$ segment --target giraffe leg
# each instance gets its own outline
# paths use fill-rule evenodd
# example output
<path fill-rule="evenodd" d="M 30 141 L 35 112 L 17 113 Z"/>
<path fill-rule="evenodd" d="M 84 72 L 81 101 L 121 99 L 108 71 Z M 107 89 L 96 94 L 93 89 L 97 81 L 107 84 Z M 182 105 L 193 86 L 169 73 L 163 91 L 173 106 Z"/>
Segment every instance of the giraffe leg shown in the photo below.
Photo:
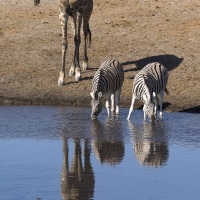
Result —
<path fill-rule="evenodd" d="M 65 67 L 66 51 L 68 46 L 67 33 L 68 17 L 68 13 L 67 15 L 65 6 L 60 3 L 60 7 L 59 9 L 60 13 L 59 17 L 61 22 L 62 30 L 62 61 L 60 75 L 58 81 L 58 85 L 60 86 L 64 84 L 65 72 Z"/>
<path fill-rule="evenodd" d="M 84 47 L 83 64 L 83 70 L 85 70 L 88 68 L 88 64 L 87 47 L 87 41 L 90 47 L 91 39 L 91 32 L 89 26 L 89 22 L 90 18 L 93 8 L 93 1 L 91 1 L 87 8 L 86 7 L 83 11 L 83 24 L 84 40 Z"/>
<path fill-rule="evenodd" d="M 69 71 L 69 76 L 73 76 L 75 73 L 75 65 L 74 54 L 73 54 L 71 67 Z M 75 36 L 75 31 L 76 19 L 75 19 L 72 17 L 70 17 L 70 20 L 73 32 L 74 38 Z"/>
<path fill-rule="evenodd" d="M 86 70 L 88 67 L 88 63 L 87 48 L 87 36 L 89 32 L 89 40 L 91 40 L 91 33 L 89 29 L 89 23 L 88 26 L 84 25 L 83 24 L 84 38 L 84 48 L 83 63 L 83 70 Z"/>
<path fill-rule="evenodd" d="M 74 65 L 75 67 L 75 81 L 79 81 L 81 77 L 81 75 L 79 74 L 81 74 L 79 62 L 79 49 L 81 40 L 80 35 L 80 31 L 82 19 L 82 13 L 78 12 L 74 14 L 73 19 L 73 25 L 75 30 L 74 31 L 75 35 L 74 36 L 74 42 L 75 46 L 74 51 L 72 65 L 70 71 L 69 75 L 70 74 L 72 74 L 74 69 Z"/>
<path fill-rule="evenodd" d="M 82 20 L 82 13 L 77 13 L 77 34 L 75 36 L 75 52 L 76 50 L 75 57 L 75 64 L 76 62 L 75 67 L 76 65 L 75 72 L 75 80 L 78 81 L 79 81 L 81 77 L 81 73 L 79 61 L 79 49 L 81 41 L 80 33 Z"/>
<path fill-rule="evenodd" d="M 69 175 L 69 158 L 68 153 L 69 155 L 68 150 L 69 150 L 67 138 L 64 135 L 63 140 L 63 147 L 64 159 L 62 168 L 61 179 L 61 187 L 65 188 L 65 186 L 69 178 L 68 179 Z"/>

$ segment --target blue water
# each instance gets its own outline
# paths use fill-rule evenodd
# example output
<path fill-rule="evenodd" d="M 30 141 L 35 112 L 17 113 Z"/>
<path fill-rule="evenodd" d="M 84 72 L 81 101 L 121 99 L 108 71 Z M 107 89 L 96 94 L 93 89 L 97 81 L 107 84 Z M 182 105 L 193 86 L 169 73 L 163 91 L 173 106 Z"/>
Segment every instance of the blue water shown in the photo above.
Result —
<path fill-rule="evenodd" d="M 0 106 L 0 199 L 13 200 L 46 199 L 50 200 L 69 199 L 87 199 L 104 200 L 117 199 L 121 200 L 138 199 L 164 199 L 168 200 L 199 199 L 200 193 L 200 114 L 178 113 L 163 113 L 163 120 L 159 120 L 154 123 L 143 122 L 143 114 L 141 110 L 134 110 L 130 121 L 126 121 L 128 109 L 122 109 L 119 117 L 115 116 L 107 117 L 105 110 L 101 113 L 97 121 L 91 121 L 90 116 L 91 108 L 55 107 L 29 106 Z"/>

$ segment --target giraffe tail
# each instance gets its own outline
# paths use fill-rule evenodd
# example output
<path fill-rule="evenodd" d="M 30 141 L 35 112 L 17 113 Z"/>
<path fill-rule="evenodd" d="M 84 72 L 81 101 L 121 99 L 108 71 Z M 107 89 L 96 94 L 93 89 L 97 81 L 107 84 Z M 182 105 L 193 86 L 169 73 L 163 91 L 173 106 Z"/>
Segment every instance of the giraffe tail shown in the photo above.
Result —
<path fill-rule="evenodd" d="M 34 5 L 37 6 L 39 5 L 40 1 L 41 0 L 34 0 Z"/>
<path fill-rule="evenodd" d="M 87 28 L 88 29 L 87 40 L 88 47 L 92 46 L 91 45 L 91 36 L 92 38 L 91 32 L 89 26 L 89 22 Z"/>

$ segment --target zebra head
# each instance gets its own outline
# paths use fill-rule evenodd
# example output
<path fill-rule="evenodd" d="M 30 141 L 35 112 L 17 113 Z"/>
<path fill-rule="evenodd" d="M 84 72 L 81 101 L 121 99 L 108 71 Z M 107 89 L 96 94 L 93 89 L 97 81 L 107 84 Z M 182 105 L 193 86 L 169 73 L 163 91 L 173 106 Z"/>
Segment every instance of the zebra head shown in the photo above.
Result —
<path fill-rule="evenodd" d="M 154 111 L 155 105 L 153 99 L 154 101 L 153 97 L 153 93 L 149 88 L 147 84 L 147 81 L 145 79 L 144 73 L 142 77 L 143 81 L 143 94 L 142 99 L 144 103 L 143 112 L 144 110 L 144 119 L 145 121 L 147 115 L 150 119 L 150 121 L 156 120 L 155 119 L 155 115 Z"/>
<path fill-rule="evenodd" d="M 99 114 L 102 110 L 102 104 L 101 100 L 102 96 L 102 92 L 91 92 L 90 94 L 92 98 L 91 105 L 92 105 L 92 109 L 91 118 L 93 119 L 97 119 L 97 118 Z"/>

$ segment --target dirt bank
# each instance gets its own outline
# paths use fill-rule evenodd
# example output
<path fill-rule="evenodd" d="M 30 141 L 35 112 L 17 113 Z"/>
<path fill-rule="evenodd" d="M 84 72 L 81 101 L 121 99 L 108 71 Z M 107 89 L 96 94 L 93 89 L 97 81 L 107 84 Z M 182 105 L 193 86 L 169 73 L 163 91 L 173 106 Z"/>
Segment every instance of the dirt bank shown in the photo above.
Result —
<path fill-rule="evenodd" d="M 164 98 L 165 106 L 167 111 L 200 111 L 200 80 L 199 76 L 200 72 L 200 44 L 199 40 L 200 36 L 200 14 L 199 10 L 200 4 L 199 0 L 190 1 L 186 0 L 179 1 L 175 0 L 133 0 L 128 0 L 124 1 L 118 0 L 95 0 L 93 13 L 90 22 L 90 26 L 92 33 L 92 45 L 88 52 L 90 64 L 90 69 L 86 71 L 82 72 L 82 80 L 76 84 L 73 77 L 66 77 L 66 85 L 62 87 L 57 87 L 57 81 L 60 69 L 61 61 L 61 28 L 58 16 L 58 2 L 55 0 L 48 1 L 42 0 L 38 7 L 33 7 L 33 1 L 21 0 L 1 0 L 0 26 L 0 102 L 7 104 L 40 104 L 65 105 L 90 106 L 90 98 L 89 94 L 91 87 L 91 81 L 96 70 L 105 59 L 114 58 L 123 63 L 125 71 L 125 81 L 123 86 L 121 102 L 123 107 L 129 107 L 131 102 L 131 94 L 133 78 L 138 71 L 148 63 L 154 61 L 158 61 L 165 65 L 169 71 L 169 78 L 168 87 L 170 94 Z M 67 72 L 70 65 L 73 46 L 73 39 L 71 27 L 69 27 L 69 46 L 67 56 Z"/>

